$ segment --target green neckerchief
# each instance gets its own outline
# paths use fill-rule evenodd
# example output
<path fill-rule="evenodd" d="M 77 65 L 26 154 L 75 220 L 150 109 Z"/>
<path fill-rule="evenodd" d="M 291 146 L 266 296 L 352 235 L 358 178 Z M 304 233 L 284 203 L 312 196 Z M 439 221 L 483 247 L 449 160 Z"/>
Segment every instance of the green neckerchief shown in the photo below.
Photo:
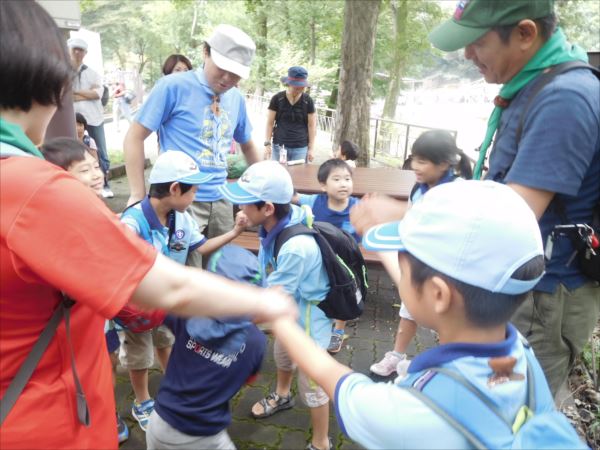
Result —
<path fill-rule="evenodd" d="M 43 155 L 40 151 L 31 141 L 24 132 L 20 126 L 12 123 L 0 118 L 0 143 L 6 143 L 18 148 L 31 155 L 39 158 L 44 159 Z"/>
<path fill-rule="evenodd" d="M 538 76 L 544 69 L 569 61 L 577 60 L 588 61 L 586 52 L 580 47 L 576 45 L 572 45 L 568 43 L 564 34 L 560 28 L 557 28 L 555 32 L 548 41 L 544 44 L 527 64 L 507 83 L 503 85 L 499 93 L 500 101 L 495 101 L 495 107 L 488 121 L 487 131 L 479 151 L 479 157 L 474 170 L 473 179 L 480 179 L 483 166 L 490 145 L 493 137 L 499 125 L 503 109 L 507 104 L 506 100 L 510 100 L 514 98 L 520 90 Z"/>

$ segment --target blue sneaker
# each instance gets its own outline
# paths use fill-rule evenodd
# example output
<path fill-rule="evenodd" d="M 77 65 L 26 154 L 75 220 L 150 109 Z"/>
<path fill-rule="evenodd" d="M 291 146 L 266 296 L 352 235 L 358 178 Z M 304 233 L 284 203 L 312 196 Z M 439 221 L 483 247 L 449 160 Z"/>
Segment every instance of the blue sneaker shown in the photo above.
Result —
<path fill-rule="evenodd" d="M 120 444 L 128 439 L 129 435 L 129 430 L 126 424 L 123 420 L 118 413 L 116 414 L 117 422 L 118 440 L 119 444 Z"/>
<path fill-rule="evenodd" d="M 132 415 L 139 423 L 141 429 L 146 433 L 150 415 L 154 409 L 154 401 L 152 398 L 141 403 L 134 401 L 132 407 Z"/>

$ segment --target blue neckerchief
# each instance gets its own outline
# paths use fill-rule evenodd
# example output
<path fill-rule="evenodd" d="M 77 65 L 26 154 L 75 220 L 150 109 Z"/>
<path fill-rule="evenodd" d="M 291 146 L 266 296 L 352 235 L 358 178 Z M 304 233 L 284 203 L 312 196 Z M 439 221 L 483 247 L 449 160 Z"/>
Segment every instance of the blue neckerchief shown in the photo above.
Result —
<path fill-rule="evenodd" d="M 506 339 L 500 342 L 488 344 L 462 343 L 454 343 L 441 345 L 426 351 L 415 356 L 408 368 L 408 373 L 414 373 L 434 367 L 438 367 L 459 358 L 470 356 L 473 357 L 499 357 L 509 355 L 516 341 L 518 335 L 516 329 L 509 323 L 506 328 Z"/>
<path fill-rule="evenodd" d="M 435 186 L 443 184 L 449 182 L 453 181 L 456 177 L 455 173 L 453 168 L 449 168 L 448 170 L 443 176 L 436 184 Z M 424 195 L 430 188 L 428 184 L 426 183 L 419 183 L 419 188 L 418 188 L 421 194 Z"/>
<path fill-rule="evenodd" d="M 274 242 L 278 235 L 289 223 L 291 218 L 292 213 L 291 211 L 287 216 L 280 220 L 270 232 L 268 232 L 262 227 L 260 228 L 259 233 L 261 245 L 265 251 Z"/>

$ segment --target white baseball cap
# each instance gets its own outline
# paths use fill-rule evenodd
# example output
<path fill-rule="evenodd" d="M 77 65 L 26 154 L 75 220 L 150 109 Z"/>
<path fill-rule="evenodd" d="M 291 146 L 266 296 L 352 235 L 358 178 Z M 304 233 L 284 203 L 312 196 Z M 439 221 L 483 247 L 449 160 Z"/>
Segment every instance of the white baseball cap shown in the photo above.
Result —
<path fill-rule="evenodd" d="M 518 280 L 510 278 L 517 268 L 537 256 L 543 255 L 542 243 L 539 225 L 533 212 L 524 200 L 508 186 L 491 181 L 459 180 L 434 187 L 408 210 L 402 221 L 388 223 L 371 228 L 363 237 L 363 246 L 370 250 L 408 252 L 427 265 L 444 274 L 462 282 L 493 292 L 515 295 L 527 292 L 535 286 L 544 274 L 532 280 Z"/>
<path fill-rule="evenodd" d="M 87 42 L 83 39 L 78 37 L 73 37 L 69 39 L 68 38 L 67 44 L 69 48 L 78 48 L 82 49 L 86 52 L 88 50 L 88 46 Z"/>
<path fill-rule="evenodd" d="M 201 173 L 197 164 L 189 155 L 181 151 L 175 150 L 162 152 L 156 160 L 153 166 L 148 180 L 150 184 L 155 184 L 171 182 L 178 182 L 195 185 L 204 183 L 214 178 L 214 173 Z"/>
<path fill-rule="evenodd" d="M 216 66 L 223 70 L 234 73 L 242 78 L 248 78 L 256 47 L 254 41 L 244 32 L 238 28 L 225 24 L 220 24 L 215 29 L 212 35 L 205 41 L 211 46 L 211 57 Z"/>
<path fill-rule="evenodd" d="M 249 204 L 261 201 L 269 202 L 277 204 L 285 204 L 290 203 L 294 192 L 291 176 L 288 172 L 282 165 L 275 161 L 261 161 L 250 166 L 237 181 L 218 188 L 226 199 L 235 204 Z"/>

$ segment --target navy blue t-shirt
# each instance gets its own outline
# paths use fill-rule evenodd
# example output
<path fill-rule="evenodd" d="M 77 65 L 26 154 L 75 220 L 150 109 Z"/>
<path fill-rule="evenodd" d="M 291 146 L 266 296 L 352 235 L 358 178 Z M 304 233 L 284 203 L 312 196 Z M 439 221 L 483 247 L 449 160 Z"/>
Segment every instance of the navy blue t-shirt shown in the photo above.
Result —
<path fill-rule="evenodd" d="M 530 108 L 524 123 L 522 136 L 517 149 L 516 132 L 523 110 L 531 95 L 533 82 L 526 86 L 511 102 L 508 108 L 503 112 L 489 163 L 490 169 L 486 178 L 507 183 L 513 183 L 554 193 L 564 206 L 568 223 L 590 223 L 593 205 L 600 199 L 600 82 L 589 69 L 577 69 L 559 75 L 538 93 Z M 566 266 L 575 249 L 567 236 L 554 242 L 551 259 L 546 263 L 546 274 L 534 289 L 543 292 L 554 293 L 560 283 L 571 290 L 582 286 L 588 280 L 580 273 L 577 260 Z M 553 200 L 540 219 L 539 223 L 544 244 L 555 225 L 563 223 Z"/>
<path fill-rule="evenodd" d="M 359 202 L 359 199 L 355 197 L 350 197 L 348 205 L 343 211 L 337 211 L 333 210 L 328 207 L 328 198 L 326 194 L 315 194 L 311 195 L 301 194 L 299 196 L 301 205 L 308 205 L 311 207 L 315 221 L 327 222 L 351 234 L 357 242 L 360 242 L 360 238 L 350 222 L 350 210 L 355 204 Z"/>
<path fill-rule="evenodd" d="M 177 430 L 192 436 L 208 436 L 216 434 L 227 427 L 231 421 L 229 402 L 252 375 L 258 373 L 266 347 L 266 336 L 253 324 L 248 326 L 245 344 L 234 355 L 227 355 L 217 352 L 191 337 L 186 330 L 187 319 L 167 316 L 164 323 L 174 332 L 175 340 L 164 378 L 163 376 L 155 402 L 155 409 L 159 416 Z"/>

